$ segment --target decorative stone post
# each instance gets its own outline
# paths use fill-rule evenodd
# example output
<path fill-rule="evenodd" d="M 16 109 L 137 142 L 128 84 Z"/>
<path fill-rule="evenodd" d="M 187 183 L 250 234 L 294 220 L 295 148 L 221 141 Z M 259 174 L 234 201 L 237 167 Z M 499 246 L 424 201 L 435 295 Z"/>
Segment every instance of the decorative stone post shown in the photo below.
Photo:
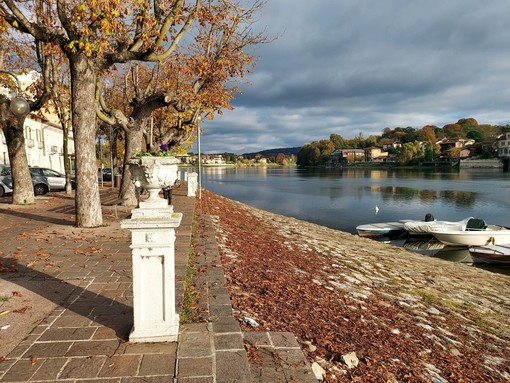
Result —
<path fill-rule="evenodd" d="M 183 213 L 174 213 L 173 208 L 167 201 L 158 195 L 162 187 L 174 185 L 177 175 L 177 159 L 169 157 L 142 157 L 128 160 L 134 183 L 147 189 L 149 193 L 149 197 L 146 201 L 140 202 L 140 206 L 132 211 L 131 218 L 121 221 L 121 227 L 130 230 L 132 234 L 133 290 L 134 325 L 129 338 L 130 342 L 153 342 L 176 341 L 179 333 L 179 316 L 176 311 L 175 304 L 175 230 L 180 224 Z"/>
<path fill-rule="evenodd" d="M 196 196 L 196 193 L 198 185 L 198 175 L 196 172 L 192 172 L 188 174 L 188 191 L 187 195 L 188 197 L 192 197 Z"/>

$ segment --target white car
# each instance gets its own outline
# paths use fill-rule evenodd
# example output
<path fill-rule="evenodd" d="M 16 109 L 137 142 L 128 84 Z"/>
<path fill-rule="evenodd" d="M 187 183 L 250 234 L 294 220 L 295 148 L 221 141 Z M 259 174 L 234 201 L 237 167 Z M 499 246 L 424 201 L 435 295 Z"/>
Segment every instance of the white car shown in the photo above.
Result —
<path fill-rule="evenodd" d="M 52 191 L 61 190 L 65 190 L 66 184 L 66 178 L 65 174 L 60 173 L 54 170 L 47 168 L 34 167 L 30 167 L 29 169 L 32 176 L 38 176 L 46 178 L 47 181 Z M 75 181 L 71 179 L 72 188 L 75 189 Z"/>

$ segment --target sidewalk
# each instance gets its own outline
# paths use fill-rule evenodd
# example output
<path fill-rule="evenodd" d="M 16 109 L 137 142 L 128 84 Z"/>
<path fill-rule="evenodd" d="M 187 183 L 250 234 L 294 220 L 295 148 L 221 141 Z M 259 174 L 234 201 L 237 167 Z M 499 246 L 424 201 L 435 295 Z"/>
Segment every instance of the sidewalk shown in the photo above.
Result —
<path fill-rule="evenodd" d="M 0 347 L 9 351 L 0 364 L 0 382 L 139 382 L 172 382 L 175 374 L 177 343 L 132 344 L 127 341 L 133 323 L 131 267 L 130 231 L 120 229 L 120 220 L 129 216 L 130 209 L 115 205 L 115 190 L 106 188 L 101 191 L 105 227 L 94 229 L 80 229 L 73 226 L 74 199 L 63 194 L 53 194 L 49 197 L 39 197 L 35 206 L 16 206 L 0 203 L 0 219 L 2 223 L 0 234 L 0 321 Z M 195 198 L 186 197 L 187 188 L 184 184 L 174 191 L 173 200 L 175 210 L 184 213 L 182 222 L 177 231 L 176 246 L 176 262 L 177 296 L 182 296 L 182 283 L 188 255 Z M 12 345 L 13 339 L 20 343 Z"/>
<path fill-rule="evenodd" d="M 105 227 L 93 229 L 74 228 L 74 199 L 62 193 L 37 198 L 37 204 L 30 206 L 13 206 L 4 198 L 0 200 L 0 340 L 0 382 L 75 382 L 130 383 L 144 382 L 209 383 L 243 383 L 316 382 L 292 333 L 243 332 L 233 314 L 215 236 L 214 217 L 201 217 L 197 250 L 195 283 L 200 295 L 199 305 L 205 315 L 202 323 L 181 325 L 178 343 L 131 343 L 127 340 L 133 323 L 132 298 L 130 231 L 120 229 L 120 221 L 129 216 L 131 209 L 117 205 L 116 189 L 102 188 L 101 195 Z M 183 212 L 183 219 L 176 231 L 176 305 L 179 310 L 188 259 L 195 199 L 187 196 L 187 183 L 182 183 L 171 193 L 175 212 Z M 245 349 L 252 350 L 251 364 Z"/>

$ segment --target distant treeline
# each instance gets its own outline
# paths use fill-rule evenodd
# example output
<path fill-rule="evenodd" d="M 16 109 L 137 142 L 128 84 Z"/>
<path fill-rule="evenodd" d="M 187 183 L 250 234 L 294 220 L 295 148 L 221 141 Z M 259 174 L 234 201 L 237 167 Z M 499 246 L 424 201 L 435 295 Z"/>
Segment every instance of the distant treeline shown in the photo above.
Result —
<path fill-rule="evenodd" d="M 484 124 L 480 124 L 473 118 L 463 118 L 454 123 L 440 127 L 433 125 L 427 125 L 418 130 L 412 127 L 403 128 L 399 127 L 393 128 L 385 127 L 381 136 L 373 135 L 366 137 L 361 133 L 351 139 L 344 138 L 338 134 L 331 134 L 329 138 L 306 144 L 298 152 L 297 164 L 303 166 L 320 166 L 326 164 L 333 152 L 339 149 L 363 149 L 373 147 L 382 147 L 397 142 L 402 144 L 401 149 L 389 149 L 397 154 L 399 150 L 415 150 L 419 143 L 427 143 L 431 148 L 430 154 L 438 156 L 445 154 L 434 151 L 433 147 L 436 142 L 444 138 L 461 138 L 472 139 L 476 142 L 472 149 L 477 155 L 492 156 L 495 149 L 494 144 L 500 135 L 510 130 L 509 124 L 504 126 Z M 425 156 L 423 152 L 415 156 Z"/>

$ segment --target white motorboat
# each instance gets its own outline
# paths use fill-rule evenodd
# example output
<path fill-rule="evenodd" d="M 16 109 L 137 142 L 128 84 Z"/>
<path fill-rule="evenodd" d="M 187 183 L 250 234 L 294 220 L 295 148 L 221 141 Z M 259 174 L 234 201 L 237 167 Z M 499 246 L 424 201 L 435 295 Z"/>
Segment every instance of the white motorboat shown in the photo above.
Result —
<path fill-rule="evenodd" d="M 431 235 L 432 230 L 433 231 L 460 230 L 464 230 L 469 220 L 474 217 L 470 217 L 460 221 L 441 221 L 437 220 L 429 221 L 409 221 L 404 223 L 404 228 L 410 235 L 415 236 L 422 236 Z"/>
<path fill-rule="evenodd" d="M 449 227 L 438 228 L 429 232 L 440 241 L 448 245 L 459 246 L 478 246 L 510 244 L 510 231 L 506 227 L 495 225 L 486 225 L 483 220 L 472 218 L 467 222 L 465 227 L 456 229 Z"/>
<path fill-rule="evenodd" d="M 469 251 L 472 256 L 474 261 L 478 263 L 485 263 L 506 265 L 510 265 L 510 244 L 503 245 L 498 245 L 476 246 L 470 246 Z"/>
<path fill-rule="evenodd" d="M 394 222 L 387 222 L 367 224 L 360 225 L 356 227 L 359 236 L 364 237 L 376 238 L 381 237 L 397 237 L 405 233 L 404 224 L 407 221 L 396 221 Z"/>

